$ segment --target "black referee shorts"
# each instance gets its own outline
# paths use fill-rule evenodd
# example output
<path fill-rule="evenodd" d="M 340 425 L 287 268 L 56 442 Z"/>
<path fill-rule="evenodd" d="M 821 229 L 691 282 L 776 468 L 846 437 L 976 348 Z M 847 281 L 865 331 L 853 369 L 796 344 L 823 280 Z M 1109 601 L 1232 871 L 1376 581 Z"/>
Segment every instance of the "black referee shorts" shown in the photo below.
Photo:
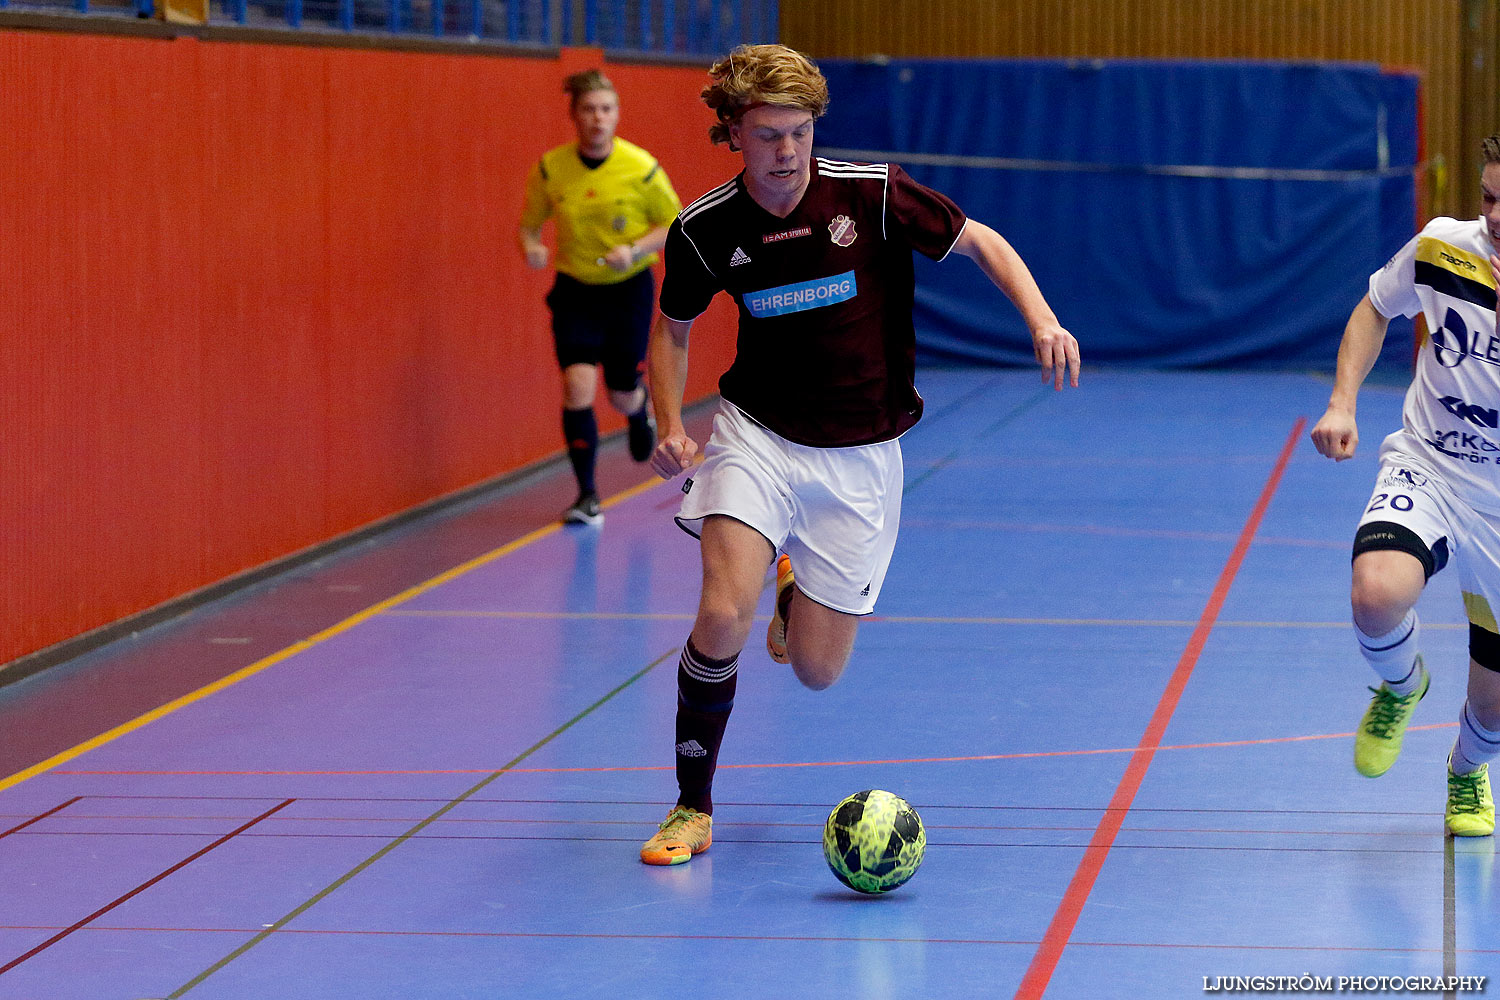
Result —
<path fill-rule="evenodd" d="M 556 355 L 561 368 L 576 364 L 602 364 L 606 387 L 617 392 L 631 392 L 640 384 L 655 302 L 654 275 L 649 268 L 634 276 L 616 284 L 591 285 L 559 273 L 546 301 L 551 311 Z"/>

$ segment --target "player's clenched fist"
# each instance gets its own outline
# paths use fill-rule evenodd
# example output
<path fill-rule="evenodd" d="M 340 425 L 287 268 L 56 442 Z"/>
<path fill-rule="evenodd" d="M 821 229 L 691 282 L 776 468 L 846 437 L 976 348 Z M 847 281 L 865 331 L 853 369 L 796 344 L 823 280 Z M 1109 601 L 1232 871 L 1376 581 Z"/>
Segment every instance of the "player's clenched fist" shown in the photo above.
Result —
<path fill-rule="evenodd" d="M 675 434 L 663 438 L 658 444 L 651 457 L 651 464 L 654 471 L 664 479 L 670 480 L 692 466 L 696 458 L 698 446 L 692 439 L 683 434 Z"/>
<path fill-rule="evenodd" d="M 1354 455 L 1358 440 L 1357 426 L 1353 415 L 1341 409 L 1330 408 L 1317 423 L 1311 433 L 1312 440 L 1319 453 L 1327 457 L 1340 461 L 1350 458 Z"/>

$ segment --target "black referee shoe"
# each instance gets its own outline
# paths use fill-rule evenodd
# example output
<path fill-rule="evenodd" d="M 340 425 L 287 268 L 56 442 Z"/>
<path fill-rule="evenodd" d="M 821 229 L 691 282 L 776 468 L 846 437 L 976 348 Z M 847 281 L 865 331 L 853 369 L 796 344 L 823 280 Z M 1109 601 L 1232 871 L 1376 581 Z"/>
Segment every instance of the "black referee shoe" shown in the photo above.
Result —
<path fill-rule="evenodd" d="M 573 523 L 594 526 L 602 525 L 603 515 L 598 495 L 592 492 L 582 492 L 572 505 L 563 512 L 562 519 L 563 523 Z"/>
<path fill-rule="evenodd" d="M 629 451 L 632 457 L 637 463 L 649 461 L 656 444 L 656 424 L 650 408 L 649 396 L 643 408 L 644 418 L 639 420 L 629 419 L 628 432 Z"/>

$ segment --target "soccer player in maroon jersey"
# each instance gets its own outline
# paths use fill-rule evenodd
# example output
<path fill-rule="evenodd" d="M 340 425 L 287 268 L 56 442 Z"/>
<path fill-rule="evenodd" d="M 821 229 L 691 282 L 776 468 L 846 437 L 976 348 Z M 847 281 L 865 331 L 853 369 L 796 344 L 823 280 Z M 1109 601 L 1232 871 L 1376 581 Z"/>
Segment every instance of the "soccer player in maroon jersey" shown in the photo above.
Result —
<path fill-rule="evenodd" d="M 740 46 L 711 68 L 703 99 L 719 119 L 709 137 L 743 154 L 744 171 L 685 208 L 669 229 L 659 317 L 652 331 L 648 363 L 660 439 L 650 462 L 668 480 L 691 468 L 700 449 L 684 430 L 681 413 L 691 325 L 720 290 L 731 295 L 739 310 L 736 359 L 720 381 L 721 402 L 699 471 L 685 482 L 678 524 L 701 539 L 703 581 L 698 614 L 679 661 L 675 751 L 680 800 L 639 853 L 646 864 L 682 864 L 711 845 L 712 775 L 735 693 L 737 660 L 748 638 L 767 566 L 778 552 L 776 609 L 767 636 L 768 653 L 815 691 L 832 685 L 847 664 L 860 616 L 872 612 L 895 543 L 902 495 L 900 436 L 920 419 L 923 403 L 914 386 L 913 249 L 939 261 L 953 250 L 970 258 L 1015 305 L 1027 323 L 1045 380 L 1078 386 L 1078 341 L 1059 324 L 1021 258 L 1002 237 L 894 165 L 845 163 L 812 156 L 814 123 L 828 105 L 827 81 L 806 57 L 781 45 Z"/>

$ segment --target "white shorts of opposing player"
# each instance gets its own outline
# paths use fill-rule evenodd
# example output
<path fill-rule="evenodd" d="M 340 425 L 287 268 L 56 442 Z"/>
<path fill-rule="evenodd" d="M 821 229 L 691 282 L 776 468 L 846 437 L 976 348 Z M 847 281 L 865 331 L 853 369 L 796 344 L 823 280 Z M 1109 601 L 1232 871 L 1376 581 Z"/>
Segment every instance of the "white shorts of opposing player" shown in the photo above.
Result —
<path fill-rule="evenodd" d="M 1414 454 L 1399 447 L 1400 433 L 1392 435 L 1380 451 L 1381 469 L 1359 525 L 1375 522 L 1392 522 L 1413 531 L 1434 555 L 1437 563 L 1434 572 L 1441 570 L 1449 556 L 1457 564 L 1461 591 L 1469 622 L 1491 632 L 1500 632 L 1494 609 L 1500 605 L 1500 517 L 1478 511 L 1456 496 L 1444 480 Z"/>
<path fill-rule="evenodd" d="M 811 447 L 793 443 L 765 428 L 727 400 L 721 402 L 701 465 L 684 485 L 685 496 L 676 522 L 693 535 L 701 535 L 702 519 L 715 514 L 728 515 L 752 527 L 791 558 L 798 589 L 814 601 L 841 612 L 860 616 L 872 612 L 881 589 L 898 534 L 904 473 L 900 443 L 894 440 L 869 445 L 835 448 Z"/>

